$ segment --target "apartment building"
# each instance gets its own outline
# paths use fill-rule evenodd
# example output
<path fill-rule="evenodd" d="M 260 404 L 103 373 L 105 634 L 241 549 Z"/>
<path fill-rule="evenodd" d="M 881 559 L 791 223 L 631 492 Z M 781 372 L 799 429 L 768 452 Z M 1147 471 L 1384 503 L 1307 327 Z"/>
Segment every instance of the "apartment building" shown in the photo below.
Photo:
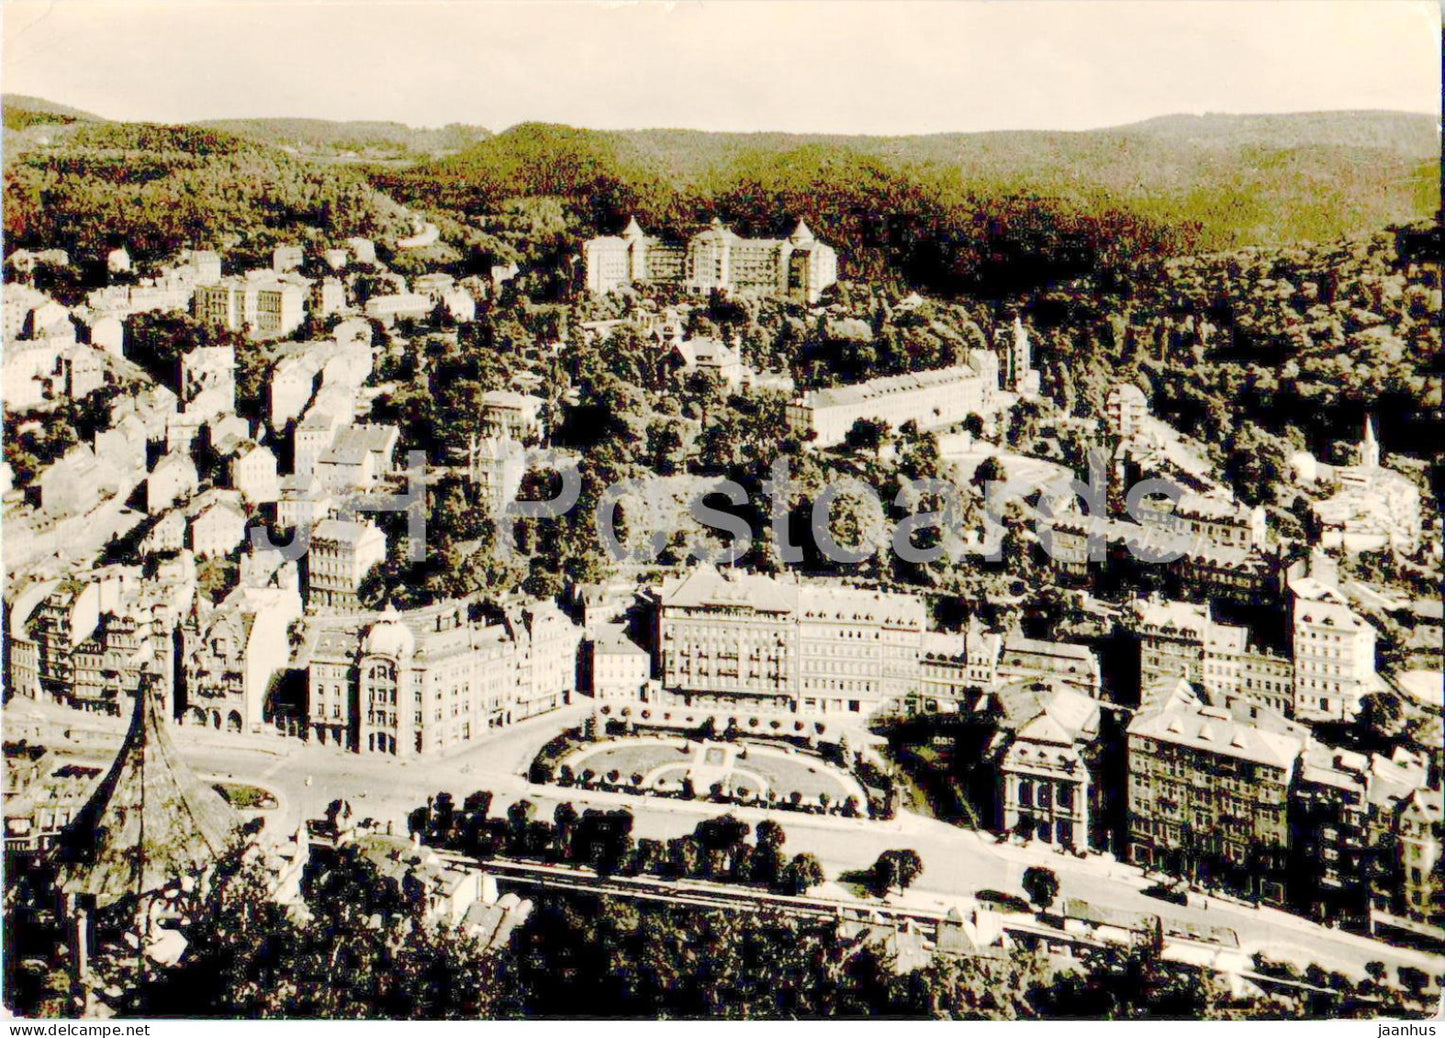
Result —
<path fill-rule="evenodd" d="M 1041 679 L 1051 679 L 1093 698 L 1098 698 L 1101 690 L 1101 674 L 1098 659 L 1086 646 L 1071 643 L 1032 639 L 1012 635 L 1004 640 L 997 664 L 996 679 L 1001 682 Z"/>
<path fill-rule="evenodd" d="M 574 687 L 580 630 L 549 601 L 513 606 L 500 616 L 484 614 L 474 602 L 448 602 L 400 614 L 395 610 L 323 623 L 314 633 L 309 649 L 308 706 L 310 735 L 322 744 L 339 746 L 354 752 L 406 757 L 437 754 L 483 737 L 489 731 L 564 705 Z"/>
<path fill-rule="evenodd" d="M 1139 518 L 1145 526 L 1153 526 L 1176 532 L 1192 539 L 1201 539 L 1218 546 L 1240 549 L 1264 548 L 1267 534 L 1266 513 L 1262 506 L 1250 508 L 1236 501 L 1218 496 L 1186 492 L 1176 501 L 1152 496 L 1143 502 Z"/>
<path fill-rule="evenodd" d="M 289 626 L 302 615 L 301 599 L 295 589 L 240 587 L 214 609 L 203 602 L 180 624 L 181 685 L 178 697 L 178 717 L 185 724 L 237 732 L 258 732 L 269 719 L 266 713 L 267 699 L 275 680 L 288 664 L 290 653 Z"/>
<path fill-rule="evenodd" d="M 1305 729 L 1275 725 L 1259 727 L 1240 721 L 1227 709 L 1210 705 L 1182 680 L 1138 712 L 1128 727 L 1128 835 L 1130 860 L 1142 866 L 1230 885 L 1275 904 L 1284 904 L 1290 837 L 1288 812 L 1297 766 L 1308 737 Z"/>
<path fill-rule="evenodd" d="M 1339 721 L 1355 716 L 1364 695 L 1376 687 L 1375 657 L 1377 634 L 1370 624 L 1335 597 L 1305 598 L 1296 593 L 1293 602 L 1291 631 L 1294 662 L 1294 717 L 1310 721 Z"/>
<path fill-rule="evenodd" d="M 1211 698 L 1242 695 L 1275 712 L 1288 715 L 1293 712 L 1294 663 L 1289 659 L 1251 646 L 1248 628 L 1215 622 L 1208 605 L 1158 599 L 1136 601 L 1131 624 L 1140 641 L 1141 689 L 1182 678 L 1204 689 Z"/>
<path fill-rule="evenodd" d="M 318 523 L 312 533 L 309 550 L 305 558 L 306 605 L 309 612 L 355 612 L 361 609 L 358 593 L 362 582 L 371 569 L 386 558 L 387 547 L 385 534 L 373 523 L 327 518 Z"/>
<path fill-rule="evenodd" d="M 482 436 L 507 438 L 522 442 L 534 442 L 545 433 L 540 413 L 543 401 L 537 397 L 508 390 L 494 390 L 483 394 Z"/>
<path fill-rule="evenodd" d="M 1123 444 L 1130 444 L 1143 434 L 1145 421 L 1149 414 L 1148 399 L 1139 387 L 1131 383 L 1119 383 L 1112 386 L 1106 398 L 1105 415 L 1105 427 L 1110 436 Z"/>
<path fill-rule="evenodd" d="M 1290 825 L 1292 837 L 1289 899 L 1297 911 L 1321 922 L 1335 921 L 1356 928 L 1367 926 L 1370 918 L 1370 891 L 1373 857 L 1368 841 L 1370 759 L 1365 754 L 1313 744 L 1305 749 L 1290 807 Z"/>
<path fill-rule="evenodd" d="M 965 631 L 958 633 L 924 631 L 922 636 L 919 660 L 919 688 L 915 708 L 923 712 L 957 712 L 964 709 L 994 683 L 1003 643 L 1002 633 L 984 630 L 976 620 L 971 620 Z"/>
<path fill-rule="evenodd" d="M 310 280 L 295 274 L 279 275 L 271 271 L 250 271 L 246 275 L 223 278 L 213 283 L 196 285 L 192 304 L 194 315 L 198 320 L 257 337 L 285 337 L 303 323 L 311 286 Z"/>

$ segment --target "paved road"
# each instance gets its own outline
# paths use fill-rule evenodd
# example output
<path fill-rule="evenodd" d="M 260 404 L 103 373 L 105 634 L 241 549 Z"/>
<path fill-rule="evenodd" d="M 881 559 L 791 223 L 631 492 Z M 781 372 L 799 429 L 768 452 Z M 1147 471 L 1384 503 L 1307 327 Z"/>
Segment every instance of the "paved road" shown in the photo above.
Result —
<path fill-rule="evenodd" d="M 534 786 L 524 776 L 533 755 L 564 727 L 577 724 L 591 707 L 585 700 L 552 714 L 515 725 L 457 754 L 439 760 L 411 761 L 357 755 L 280 738 L 228 736 L 222 733 L 177 729 L 177 742 L 188 761 L 200 772 L 257 783 L 276 791 L 281 802 L 271 824 L 289 833 L 304 816 L 318 816 L 333 799 L 347 798 L 358 816 L 393 822 L 402 833 L 407 814 L 440 790 L 461 799 L 478 788 L 494 792 L 494 814 L 522 796 L 531 799 L 546 818 L 560 801 L 600 808 L 626 806 L 634 812 L 636 835 L 664 839 L 690 832 L 700 819 L 732 811 L 752 822 L 772 816 L 785 826 L 788 851 L 817 854 L 831 878 L 870 866 L 882 850 L 907 847 L 917 850 L 926 866 L 915 893 L 944 907 L 986 888 L 1020 894 L 1023 870 L 1030 864 L 1048 865 L 1060 876 L 1061 898 L 1080 898 L 1097 906 L 1162 914 L 1191 922 L 1233 928 L 1246 951 L 1257 950 L 1362 976 L 1364 963 L 1378 958 L 1390 965 L 1411 964 L 1437 974 L 1445 969 L 1445 959 L 1321 927 L 1289 913 L 1247 907 L 1213 898 L 1182 908 L 1144 896 L 1140 889 L 1151 884 L 1137 869 L 1097 856 L 1082 860 L 1038 848 L 996 844 L 992 837 L 910 814 L 888 822 L 873 822 L 551 787 Z"/>

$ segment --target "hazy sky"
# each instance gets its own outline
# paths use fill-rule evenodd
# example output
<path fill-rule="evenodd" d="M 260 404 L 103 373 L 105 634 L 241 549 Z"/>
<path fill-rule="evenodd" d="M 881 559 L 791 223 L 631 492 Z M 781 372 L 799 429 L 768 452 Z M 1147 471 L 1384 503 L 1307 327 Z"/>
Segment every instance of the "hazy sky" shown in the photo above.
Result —
<path fill-rule="evenodd" d="M 339 119 L 391 119 L 422 125 L 467 121 L 497 129 L 529 119 L 600 128 L 638 127 L 896 133 L 1026 128 L 1086 129 L 1176 112 L 1249 112 L 1376 108 L 1440 112 L 1440 0 L 1215 0 L 912 2 L 869 0 L 631 3 L 458 0 L 3 0 L 3 85 L 6 92 L 33 94 L 118 119 L 181 121 L 234 116 L 306 116 Z"/>

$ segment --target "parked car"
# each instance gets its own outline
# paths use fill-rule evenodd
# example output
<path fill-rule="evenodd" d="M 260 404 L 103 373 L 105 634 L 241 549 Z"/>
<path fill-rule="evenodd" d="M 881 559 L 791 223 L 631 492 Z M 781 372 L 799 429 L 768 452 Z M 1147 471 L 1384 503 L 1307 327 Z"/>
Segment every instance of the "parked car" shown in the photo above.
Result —
<path fill-rule="evenodd" d="M 995 890 L 988 889 L 978 891 L 975 896 L 979 901 L 989 905 L 998 910 L 1027 913 L 1032 911 L 1029 902 L 1022 897 Z"/>
<path fill-rule="evenodd" d="M 1144 889 L 1142 893 L 1147 896 L 1153 897 L 1176 905 L 1187 906 L 1189 902 L 1186 891 L 1176 886 L 1171 886 L 1161 883 L 1157 883 L 1152 886 Z"/>

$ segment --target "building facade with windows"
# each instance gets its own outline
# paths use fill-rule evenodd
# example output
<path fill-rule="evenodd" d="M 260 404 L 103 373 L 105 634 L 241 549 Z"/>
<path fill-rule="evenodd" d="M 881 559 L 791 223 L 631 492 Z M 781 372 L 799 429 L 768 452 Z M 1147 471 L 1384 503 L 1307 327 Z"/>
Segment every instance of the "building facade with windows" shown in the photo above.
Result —
<path fill-rule="evenodd" d="M 1208 705 L 1187 682 L 1182 681 L 1141 708 L 1127 728 L 1129 860 L 1144 867 L 1228 884 L 1277 905 L 1285 902 L 1290 834 L 1288 813 L 1297 767 L 1309 734 L 1302 728 L 1277 725 L 1258 727 L 1238 721 L 1228 709 Z"/>
<path fill-rule="evenodd" d="M 920 429 L 936 428 L 963 421 L 971 413 L 985 414 L 994 410 L 999 400 L 999 357 L 989 350 L 971 350 L 967 363 L 950 367 L 882 377 L 854 384 L 811 390 L 793 400 L 787 407 L 787 419 L 792 432 L 801 439 L 811 434 L 816 446 L 828 446 L 843 442 L 857 420 L 885 422 L 895 429 L 908 422 L 915 422 Z"/>
<path fill-rule="evenodd" d="M 823 291 L 837 281 L 837 255 L 833 248 L 818 241 L 802 219 L 789 237 L 782 239 L 743 239 L 715 217 L 709 226 L 685 242 L 671 242 L 647 235 L 633 218 L 620 236 L 606 236 L 587 240 L 582 249 L 586 288 L 593 293 L 606 293 L 640 282 L 681 286 L 690 292 L 705 294 L 715 291 L 777 296 L 809 304 L 817 302 Z"/>
<path fill-rule="evenodd" d="M 287 667 L 290 656 L 290 625 L 302 615 L 301 599 L 295 589 L 240 587 L 215 609 L 206 608 L 202 602 L 180 626 L 181 682 L 178 698 L 178 716 L 183 724 L 237 732 L 259 732 L 267 720 L 267 697 L 277 676 Z"/>
<path fill-rule="evenodd" d="M 1310 721 L 1340 721 L 1355 716 L 1364 695 L 1376 687 L 1375 657 L 1377 636 L 1374 628 L 1342 602 L 1326 598 L 1310 599 L 1296 595 L 1292 611 L 1292 638 L 1295 674 L 1293 716 Z"/>
<path fill-rule="evenodd" d="M 1095 772 L 1100 723 L 1100 703 L 1065 683 L 1048 679 L 1013 683 L 994 692 L 1001 719 L 990 753 L 997 761 L 999 831 L 1069 849 L 1088 848 L 1096 843 L 1093 832 L 1099 812 Z"/>
<path fill-rule="evenodd" d="M 304 559 L 306 580 L 306 604 L 308 611 L 354 612 L 362 609 L 358 594 L 363 580 L 371 569 L 385 559 L 387 548 L 386 536 L 376 525 L 366 522 L 328 518 L 320 521 L 311 534 L 309 549 Z"/>
<path fill-rule="evenodd" d="M 810 713 L 870 714 L 886 706 L 899 709 L 917 691 L 924 618 L 922 601 L 914 597 L 858 588 L 795 584 L 760 575 L 702 566 L 662 587 L 658 603 L 659 672 L 664 696 L 685 704 Z"/>
<path fill-rule="evenodd" d="M 393 610 L 321 624 L 311 639 L 308 673 L 308 727 L 313 740 L 359 753 L 407 757 L 437 754 L 483 737 L 489 731 L 564 705 L 574 687 L 580 630 L 549 601 L 510 606 L 502 615 L 484 613 L 475 603 L 454 601 L 403 613 Z"/>

